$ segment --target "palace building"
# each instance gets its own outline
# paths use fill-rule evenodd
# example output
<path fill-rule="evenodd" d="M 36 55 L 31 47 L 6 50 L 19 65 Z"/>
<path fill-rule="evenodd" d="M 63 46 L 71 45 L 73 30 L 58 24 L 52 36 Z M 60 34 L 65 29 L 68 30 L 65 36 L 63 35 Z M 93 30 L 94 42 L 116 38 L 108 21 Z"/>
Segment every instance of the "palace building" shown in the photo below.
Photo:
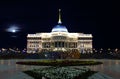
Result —
<path fill-rule="evenodd" d="M 92 53 L 92 34 L 76 33 L 70 33 L 66 27 L 67 26 L 62 25 L 61 18 L 61 11 L 59 8 L 59 16 L 58 25 L 56 25 L 56 26 L 52 28 L 51 32 L 47 33 L 43 33 L 29 34 L 27 36 L 27 53 L 36 53 L 44 51 L 45 52 L 54 51 L 58 51 L 59 53 L 59 51 L 63 52 L 68 51 L 79 51 L 81 53 L 85 53 L 87 51 L 88 53 L 88 51 Z"/>

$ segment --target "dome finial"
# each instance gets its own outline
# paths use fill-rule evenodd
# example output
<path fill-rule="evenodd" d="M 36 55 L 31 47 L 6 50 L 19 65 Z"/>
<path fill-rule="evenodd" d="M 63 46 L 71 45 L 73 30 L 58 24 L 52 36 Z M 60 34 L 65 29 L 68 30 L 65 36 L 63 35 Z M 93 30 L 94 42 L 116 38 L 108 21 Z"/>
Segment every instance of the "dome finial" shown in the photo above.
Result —
<path fill-rule="evenodd" d="M 59 9 L 59 15 L 58 24 L 61 24 L 62 23 L 61 18 L 61 9 Z"/>

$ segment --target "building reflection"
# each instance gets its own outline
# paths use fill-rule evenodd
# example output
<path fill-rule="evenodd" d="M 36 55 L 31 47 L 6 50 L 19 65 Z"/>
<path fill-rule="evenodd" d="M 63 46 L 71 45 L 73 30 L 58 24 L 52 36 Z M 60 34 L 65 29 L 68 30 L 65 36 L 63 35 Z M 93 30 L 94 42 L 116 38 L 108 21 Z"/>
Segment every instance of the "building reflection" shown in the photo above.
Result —
<path fill-rule="evenodd" d="M 11 65 L 11 63 L 9 59 L 8 61 L 8 65 Z"/>
<path fill-rule="evenodd" d="M 4 64 L 4 60 L 0 60 L 1 65 L 3 65 Z"/>
<path fill-rule="evenodd" d="M 119 64 L 118 60 L 115 60 L 115 65 L 118 65 Z"/>

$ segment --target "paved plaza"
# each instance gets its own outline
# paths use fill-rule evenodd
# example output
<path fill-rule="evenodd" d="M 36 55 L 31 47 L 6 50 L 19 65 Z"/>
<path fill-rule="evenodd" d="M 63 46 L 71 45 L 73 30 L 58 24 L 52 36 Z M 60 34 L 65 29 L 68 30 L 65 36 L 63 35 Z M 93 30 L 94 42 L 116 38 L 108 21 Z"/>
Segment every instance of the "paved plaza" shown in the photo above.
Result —
<path fill-rule="evenodd" d="M 35 79 L 22 72 L 23 71 L 36 68 L 41 68 L 45 66 L 33 66 L 19 65 L 16 64 L 17 61 L 35 61 L 33 60 L 28 60 L 20 59 L 22 60 L 18 59 L 16 60 L 14 59 L 10 60 L 0 60 L 0 72 L 1 76 L 0 74 L 0 79 Z M 106 77 L 110 79 L 119 79 L 120 75 L 119 76 L 120 70 L 120 60 L 106 60 L 104 59 L 98 60 L 98 59 L 94 61 L 101 61 L 104 63 L 101 65 L 91 66 L 87 66 L 93 70 L 97 71 L 101 71 L 99 73 L 94 75 L 94 76 L 98 76 L 100 77 L 105 74 L 107 75 Z M 88 59 L 83 59 L 86 60 Z M 75 66 L 78 67 L 80 66 Z M 82 58 L 81 60 L 83 60 Z"/>

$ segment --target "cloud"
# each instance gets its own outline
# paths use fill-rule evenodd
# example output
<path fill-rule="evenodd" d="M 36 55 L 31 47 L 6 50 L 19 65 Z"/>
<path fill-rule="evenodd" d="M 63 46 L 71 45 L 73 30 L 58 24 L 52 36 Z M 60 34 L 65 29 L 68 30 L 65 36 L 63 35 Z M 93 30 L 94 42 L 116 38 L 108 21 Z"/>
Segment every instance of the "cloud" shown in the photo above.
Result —
<path fill-rule="evenodd" d="M 13 33 L 21 31 L 19 30 L 21 29 L 17 26 L 13 25 L 14 26 L 10 26 L 10 27 L 6 29 L 6 32 L 12 32 Z"/>

